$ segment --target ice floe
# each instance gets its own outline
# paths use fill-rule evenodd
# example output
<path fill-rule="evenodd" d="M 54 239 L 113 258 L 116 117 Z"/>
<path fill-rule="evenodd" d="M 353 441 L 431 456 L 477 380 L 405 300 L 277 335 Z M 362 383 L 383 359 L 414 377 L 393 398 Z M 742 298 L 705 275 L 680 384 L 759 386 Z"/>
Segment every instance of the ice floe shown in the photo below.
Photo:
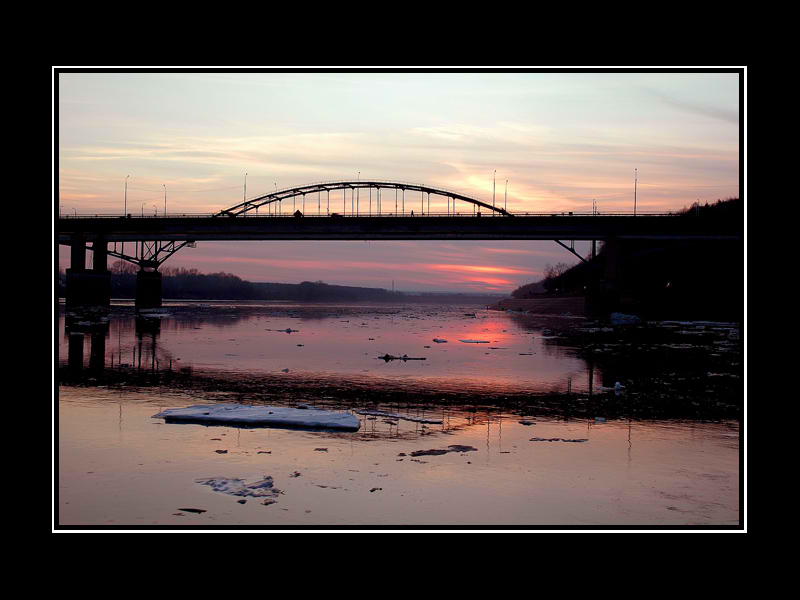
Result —
<path fill-rule="evenodd" d="M 360 420 L 355 416 L 346 412 L 336 412 L 313 409 L 269 406 L 259 406 L 224 403 L 226 404 L 199 405 L 182 408 L 168 409 L 152 416 L 155 418 L 162 418 L 168 422 L 179 422 L 209 424 L 227 424 L 251 426 L 280 426 L 297 428 L 330 429 L 357 431 L 360 427 Z"/>
<path fill-rule="evenodd" d="M 618 382 L 617 381 L 613 387 L 596 386 L 595 389 L 601 391 L 620 391 L 626 387 L 622 385 Z"/>
<path fill-rule="evenodd" d="M 640 318 L 636 316 L 621 313 L 615 312 L 610 314 L 610 319 L 612 324 L 631 324 L 639 322 Z"/>
<path fill-rule="evenodd" d="M 264 479 L 249 484 L 242 479 L 217 476 L 217 477 L 196 480 L 197 483 L 210 486 L 214 491 L 240 497 L 246 497 L 265 498 L 264 504 L 270 504 L 275 502 L 274 498 L 280 495 L 281 491 L 274 487 L 273 477 L 267 475 Z"/>

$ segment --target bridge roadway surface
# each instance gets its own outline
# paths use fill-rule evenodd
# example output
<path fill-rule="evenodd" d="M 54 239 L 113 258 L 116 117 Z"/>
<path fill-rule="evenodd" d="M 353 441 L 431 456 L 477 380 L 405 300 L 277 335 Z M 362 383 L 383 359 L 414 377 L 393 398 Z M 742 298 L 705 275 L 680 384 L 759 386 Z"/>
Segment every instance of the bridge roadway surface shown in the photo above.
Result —
<path fill-rule="evenodd" d="M 115 216 L 67 216 L 56 219 L 56 233 L 60 243 L 69 244 L 72 240 L 81 238 L 86 241 L 103 240 L 107 242 L 150 241 L 337 240 L 602 240 L 613 239 L 694 240 L 742 240 L 744 220 L 711 217 L 641 214 L 594 215 L 590 214 L 558 215 L 521 215 L 505 216 L 488 214 L 480 217 L 443 215 L 409 216 L 315 216 L 295 217 L 287 215 L 253 216 L 214 216 L 210 215 L 129 217 Z"/>

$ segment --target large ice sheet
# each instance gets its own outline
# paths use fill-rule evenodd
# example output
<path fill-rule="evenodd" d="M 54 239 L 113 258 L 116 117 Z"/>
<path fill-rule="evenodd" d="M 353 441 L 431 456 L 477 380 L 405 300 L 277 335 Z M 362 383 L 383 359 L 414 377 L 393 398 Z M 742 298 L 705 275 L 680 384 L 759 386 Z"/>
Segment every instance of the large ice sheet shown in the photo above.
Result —
<path fill-rule="evenodd" d="M 337 429 L 341 430 L 356 431 L 360 428 L 360 420 L 354 415 L 344 412 L 335 412 L 305 408 L 258 406 L 226 403 L 224 404 L 201 405 L 165 410 L 153 416 L 153 418 L 162 418 L 169 422 L 207 423 L 212 424 L 236 424 L 254 426 L 261 425 L 306 428 Z"/>

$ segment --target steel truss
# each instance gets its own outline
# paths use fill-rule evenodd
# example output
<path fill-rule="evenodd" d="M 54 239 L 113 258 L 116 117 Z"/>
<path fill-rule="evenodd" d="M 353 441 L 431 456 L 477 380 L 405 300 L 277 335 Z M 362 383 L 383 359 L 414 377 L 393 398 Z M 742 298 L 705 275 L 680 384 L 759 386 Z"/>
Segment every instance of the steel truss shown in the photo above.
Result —
<path fill-rule="evenodd" d="M 127 261 L 137 265 L 142 269 L 156 269 L 177 251 L 186 246 L 194 248 L 197 244 L 192 241 L 154 241 L 152 242 L 143 241 L 139 242 L 133 242 L 134 248 L 134 254 L 129 254 L 125 252 L 125 242 L 113 242 L 113 249 L 109 248 L 107 254 Z M 129 247 L 131 242 L 128 242 Z"/>

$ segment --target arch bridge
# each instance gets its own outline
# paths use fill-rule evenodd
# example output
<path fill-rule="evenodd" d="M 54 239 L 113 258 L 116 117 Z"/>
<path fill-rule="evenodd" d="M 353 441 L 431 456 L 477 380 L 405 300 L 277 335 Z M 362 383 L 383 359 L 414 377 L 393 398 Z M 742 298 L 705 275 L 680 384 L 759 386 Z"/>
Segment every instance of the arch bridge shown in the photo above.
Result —
<path fill-rule="evenodd" d="M 59 243 L 71 246 L 71 267 L 67 271 L 67 304 L 110 304 L 111 282 L 107 266 L 108 255 L 136 264 L 140 269 L 137 275 L 137 306 L 161 306 L 161 264 L 180 249 L 201 240 L 552 240 L 583 260 L 573 247 L 576 240 L 603 240 L 612 249 L 620 239 L 643 239 L 740 240 L 744 228 L 741 220 L 661 214 L 600 213 L 515 213 L 460 192 L 427 185 L 393 181 L 357 179 L 321 182 L 287 188 L 249 198 L 213 214 L 111 215 L 59 216 L 56 229 Z M 431 210 L 430 195 L 447 198 L 447 212 Z M 90 271 L 85 268 L 87 250 L 93 251 L 93 266 Z"/>

